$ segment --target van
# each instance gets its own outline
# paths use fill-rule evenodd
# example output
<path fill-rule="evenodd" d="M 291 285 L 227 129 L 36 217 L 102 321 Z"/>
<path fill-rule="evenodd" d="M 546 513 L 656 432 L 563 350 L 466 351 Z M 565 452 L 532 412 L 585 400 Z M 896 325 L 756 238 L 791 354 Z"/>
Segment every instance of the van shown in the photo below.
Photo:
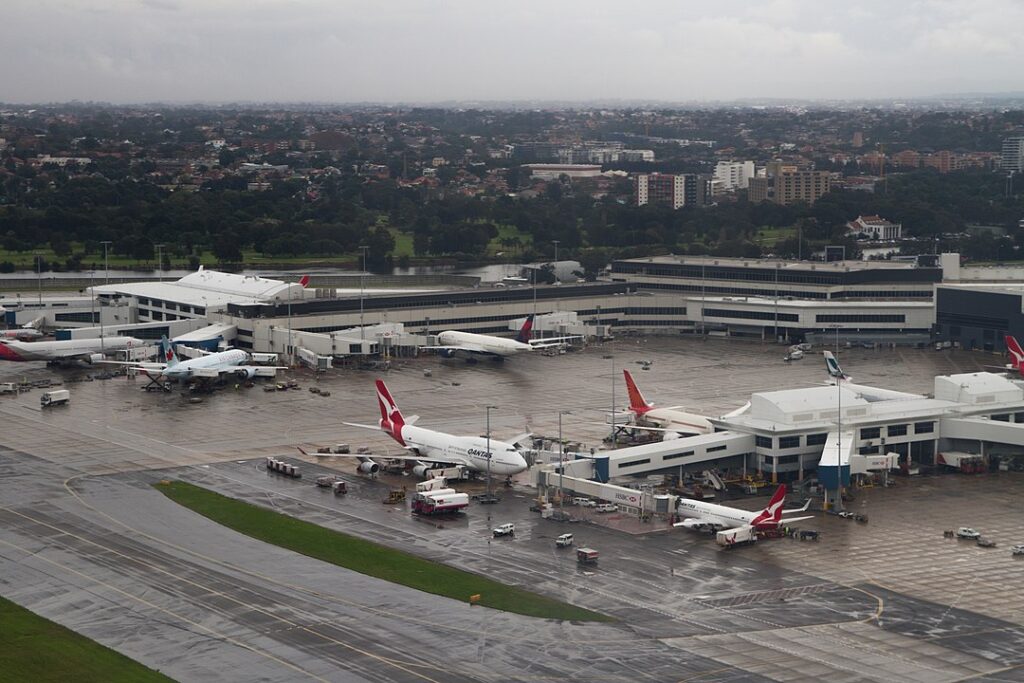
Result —
<path fill-rule="evenodd" d="M 574 541 L 574 537 L 572 533 L 561 534 L 561 535 L 557 537 L 555 543 L 556 547 L 562 548 L 572 546 Z"/>
<path fill-rule="evenodd" d="M 7 382 L 5 383 L 0 383 L 0 394 L 17 394 L 17 388 L 14 383 Z"/>
<path fill-rule="evenodd" d="M 571 497 L 571 505 L 589 506 L 593 503 L 589 498 L 583 497 Z"/>
<path fill-rule="evenodd" d="M 70 397 L 70 392 L 67 390 L 55 390 L 45 392 L 41 395 L 40 400 L 41 407 L 47 407 L 66 404 L 69 403 Z"/>

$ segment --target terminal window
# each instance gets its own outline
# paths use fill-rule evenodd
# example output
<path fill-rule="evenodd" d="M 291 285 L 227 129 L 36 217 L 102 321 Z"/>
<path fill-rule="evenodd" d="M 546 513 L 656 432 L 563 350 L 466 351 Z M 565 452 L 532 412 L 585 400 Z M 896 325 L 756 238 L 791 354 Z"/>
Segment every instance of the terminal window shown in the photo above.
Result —
<path fill-rule="evenodd" d="M 887 435 L 891 437 L 894 436 L 902 436 L 907 434 L 908 427 L 905 423 L 900 425 L 889 425 L 887 428 Z"/>
<path fill-rule="evenodd" d="M 826 443 L 828 434 L 824 433 L 818 434 L 811 434 L 807 435 L 806 442 L 808 446 L 817 445 L 823 445 Z"/>
<path fill-rule="evenodd" d="M 779 447 L 783 449 L 788 448 L 794 448 L 800 446 L 800 436 L 799 435 L 793 436 L 780 437 L 779 442 Z"/>
<path fill-rule="evenodd" d="M 772 448 L 773 444 L 773 441 L 771 437 L 759 436 L 755 436 L 755 443 L 756 447 L 765 448 Z"/>
<path fill-rule="evenodd" d="M 934 432 L 934 422 L 919 422 L 914 424 L 914 430 L 916 434 L 930 433 Z"/>
<path fill-rule="evenodd" d="M 992 420 L 998 421 L 1009 422 L 1010 420 L 1010 414 L 993 414 L 991 417 Z"/>
<path fill-rule="evenodd" d="M 863 440 L 871 439 L 875 439 L 880 437 L 880 427 L 874 427 L 872 428 L 865 428 L 860 430 L 860 438 Z"/>

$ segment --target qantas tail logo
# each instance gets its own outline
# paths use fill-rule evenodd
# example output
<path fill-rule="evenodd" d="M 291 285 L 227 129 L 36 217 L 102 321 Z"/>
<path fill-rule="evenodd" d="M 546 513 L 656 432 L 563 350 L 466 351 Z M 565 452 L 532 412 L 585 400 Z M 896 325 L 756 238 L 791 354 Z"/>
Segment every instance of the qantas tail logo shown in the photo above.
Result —
<path fill-rule="evenodd" d="M 1006 335 L 1005 342 L 1008 350 L 1013 360 L 1013 364 L 1019 371 L 1024 367 L 1024 352 L 1014 336 L 1010 335 Z"/>
<path fill-rule="evenodd" d="M 751 520 L 750 525 L 756 528 L 774 528 L 778 526 L 782 518 L 782 508 L 785 502 L 786 486 L 783 484 L 776 490 L 769 503 L 756 517 Z"/>
<path fill-rule="evenodd" d="M 532 329 L 534 321 L 534 317 L 531 313 L 526 319 L 519 331 L 516 340 L 522 343 L 529 343 L 532 337 Z"/>
<path fill-rule="evenodd" d="M 386 386 L 382 380 L 376 380 L 377 397 L 381 416 L 379 424 L 381 429 L 385 431 L 402 446 L 406 445 L 402 433 L 402 428 L 405 424 L 405 420 Z"/>
<path fill-rule="evenodd" d="M 307 287 L 310 281 L 310 277 L 308 274 L 303 276 L 302 277 L 299 281 L 299 283 L 303 288 Z"/>
<path fill-rule="evenodd" d="M 635 414 L 639 416 L 645 414 L 653 408 L 653 404 L 647 402 L 642 395 L 631 375 L 630 371 L 624 370 L 623 372 L 627 386 L 630 403 L 630 410 Z"/>

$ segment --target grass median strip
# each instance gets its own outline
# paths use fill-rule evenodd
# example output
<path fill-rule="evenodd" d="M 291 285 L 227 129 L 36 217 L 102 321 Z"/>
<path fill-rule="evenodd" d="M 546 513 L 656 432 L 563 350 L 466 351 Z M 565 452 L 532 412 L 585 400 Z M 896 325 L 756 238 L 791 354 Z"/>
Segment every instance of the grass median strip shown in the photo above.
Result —
<path fill-rule="evenodd" d="M 367 575 L 427 592 L 467 602 L 471 596 L 480 595 L 478 604 L 500 610 L 534 617 L 584 621 L 612 621 L 610 617 L 452 567 L 234 499 L 185 482 L 176 481 L 157 484 L 157 489 L 176 502 L 220 524 L 251 537 L 292 551 Z"/>
<path fill-rule="evenodd" d="M 173 680 L 79 634 L 33 613 L 6 599 L 0 598 L 0 681 L 32 681 L 36 683 L 75 681 L 102 681 L 106 683 L 150 682 L 163 683 Z"/>

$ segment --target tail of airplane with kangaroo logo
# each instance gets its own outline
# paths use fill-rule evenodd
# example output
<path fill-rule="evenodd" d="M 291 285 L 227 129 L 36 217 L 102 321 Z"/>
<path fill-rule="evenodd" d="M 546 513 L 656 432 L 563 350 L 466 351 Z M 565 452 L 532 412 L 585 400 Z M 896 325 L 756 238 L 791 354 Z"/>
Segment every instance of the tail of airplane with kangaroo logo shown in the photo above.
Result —
<path fill-rule="evenodd" d="M 648 412 L 654 408 L 654 404 L 647 402 L 644 398 L 628 370 L 623 370 L 630 402 L 630 409 L 635 415 L 640 416 Z"/>
<path fill-rule="evenodd" d="M 748 523 L 755 528 L 774 528 L 778 527 L 782 520 L 782 509 L 785 502 L 786 490 L 785 483 L 778 487 L 767 506 L 755 517 Z"/>
<path fill-rule="evenodd" d="M 1005 343 L 1008 351 L 1011 356 L 1013 367 L 1023 374 L 1024 374 L 1024 351 L 1013 335 L 1005 335 Z"/>
<path fill-rule="evenodd" d="M 530 314 L 526 319 L 519 331 L 516 337 L 516 341 L 526 344 L 530 343 L 532 336 L 532 329 L 534 321 L 534 315 Z"/>
<path fill-rule="evenodd" d="M 387 433 L 402 446 L 406 446 L 402 433 L 402 428 L 406 423 L 397 405 L 383 381 L 378 379 L 376 383 L 377 395 L 381 416 L 379 424 L 381 429 Z"/>

